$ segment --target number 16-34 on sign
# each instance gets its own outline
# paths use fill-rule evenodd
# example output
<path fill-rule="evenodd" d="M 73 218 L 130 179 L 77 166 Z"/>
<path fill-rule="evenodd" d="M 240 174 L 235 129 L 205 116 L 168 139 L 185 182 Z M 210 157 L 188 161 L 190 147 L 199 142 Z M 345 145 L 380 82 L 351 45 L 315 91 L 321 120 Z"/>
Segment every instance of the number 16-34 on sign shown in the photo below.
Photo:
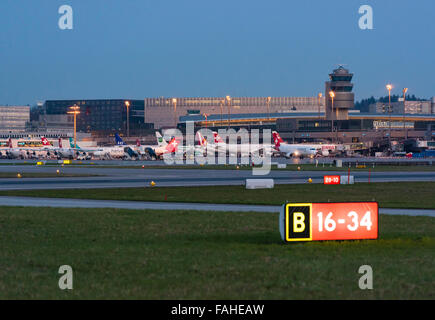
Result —
<path fill-rule="evenodd" d="M 288 203 L 283 206 L 281 211 L 279 224 L 281 237 L 285 242 L 302 241 L 331 240 L 345 240 L 378 239 L 378 202 L 344 202 L 342 203 Z"/>

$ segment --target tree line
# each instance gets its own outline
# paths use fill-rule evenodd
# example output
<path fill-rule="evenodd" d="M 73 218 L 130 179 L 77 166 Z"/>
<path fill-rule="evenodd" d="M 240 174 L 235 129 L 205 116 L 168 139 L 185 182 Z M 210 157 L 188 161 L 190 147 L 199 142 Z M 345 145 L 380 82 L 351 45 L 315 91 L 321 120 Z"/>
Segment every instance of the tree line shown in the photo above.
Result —
<path fill-rule="evenodd" d="M 355 109 L 357 109 L 361 111 L 362 112 L 369 112 L 369 105 L 374 104 L 377 102 L 388 103 L 389 101 L 389 97 L 388 95 L 384 97 L 381 97 L 377 99 L 372 96 L 370 98 L 355 102 Z M 412 95 L 406 95 L 406 100 L 409 101 L 423 101 L 428 99 L 417 98 L 414 94 Z M 391 102 L 398 102 L 400 98 L 404 97 L 401 95 L 391 95 Z"/>

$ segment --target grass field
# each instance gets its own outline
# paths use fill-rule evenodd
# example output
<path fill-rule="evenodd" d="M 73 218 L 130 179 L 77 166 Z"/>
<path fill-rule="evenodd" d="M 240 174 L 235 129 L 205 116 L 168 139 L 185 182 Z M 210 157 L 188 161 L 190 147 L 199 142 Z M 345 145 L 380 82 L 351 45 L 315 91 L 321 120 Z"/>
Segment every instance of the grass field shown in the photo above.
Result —
<path fill-rule="evenodd" d="M 141 299 L 435 299 L 435 219 L 428 217 L 380 216 L 380 240 L 366 241 L 329 242 L 282 244 L 278 230 L 278 215 L 269 213 L 244 213 L 136 211 L 109 209 L 64 209 L 0 207 L 0 299 L 106 299 L 110 298 Z M 61 291 L 58 287 L 60 265 L 70 265 L 74 273 L 73 290 Z M 373 290 L 360 290 L 358 268 L 365 263 L 373 267 Z"/>
<path fill-rule="evenodd" d="M 11 172 L 0 172 L 0 180 L 1 178 L 42 178 L 71 177 L 84 177 L 99 176 L 96 174 L 79 174 L 57 173 L 56 172 L 50 173 L 40 173 L 36 172 L 28 173 L 24 173 L 16 172 L 18 173 Z M 20 176 L 18 177 L 18 174 L 20 174 Z"/>
<path fill-rule="evenodd" d="M 24 190 L 0 191 L 0 195 L 66 198 L 93 199 L 116 200 L 150 201 L 190 202 L 213 203 L 241 204 L 281 205 L 287 201 L 292 202 L 378 201 L 381 208 L 412 208 L 435 209 L 435 182 L 426 182 L 360 183 L 352 185 L 293 184 L 289 185 L 276 185 L 274 189 L 267 189 L 247 190 L 242 186 L 212 186 L 190 187 L 158 187 L 158 180 L 157 187 L 151 188 L 86 189 L 42 190 Z"/>

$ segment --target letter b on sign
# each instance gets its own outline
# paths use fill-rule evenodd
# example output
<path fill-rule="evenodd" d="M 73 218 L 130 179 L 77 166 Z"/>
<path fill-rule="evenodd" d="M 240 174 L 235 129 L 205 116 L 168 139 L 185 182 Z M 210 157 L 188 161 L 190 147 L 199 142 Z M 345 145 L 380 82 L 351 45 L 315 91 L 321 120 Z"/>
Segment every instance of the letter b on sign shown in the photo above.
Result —
<path fill-rule="evenodd" d="M 288 241 L 306 241 L 311 240 L 311 204 L 287 204 L 285 209 L 286 211 L 286 220 L 285 224 L 287 228 L 286 235 Z"/>
<path fill-rule="evenodd" d="M 305 217 L 304 213 L 300 212 L 294 212 L 293 215 L 293 231 L 299 233 L 304 231 L 305 229 L 305 225 L 304 220 L 305 222 Z"/>

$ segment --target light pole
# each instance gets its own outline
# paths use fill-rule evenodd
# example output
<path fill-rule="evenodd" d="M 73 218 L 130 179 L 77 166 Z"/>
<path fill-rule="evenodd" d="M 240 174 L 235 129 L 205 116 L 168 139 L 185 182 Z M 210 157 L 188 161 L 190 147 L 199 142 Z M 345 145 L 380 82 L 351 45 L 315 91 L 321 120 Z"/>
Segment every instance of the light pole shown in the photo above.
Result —
<path fill-rule="evenodd" d="M 130 103 L 129 101 L 125 101 L 125 105 L 127 109 L 127 137 L 129 137 L 130 136 L 129 131 L 129 111 Z"/>
<path fill-rule="evenodd" d="M 320 107 L 321 103 L 322 93 L 319 93 L 318 96 L 318 114 L 319 120 L 321 116 L 320 115 Z"/>
<path fill-rule="evenodd" d="M 231 106 L 231 98 L 230 96 L 226 96 L 226 99 L 228 107 L 228 130 L 230 127 L 230 122 Z"/>
<path fill-rule="evenodd" d="M 391 84 L 387 84 L 386 87 L 389 93 L 389 106 L 388 110 L 389 114 L 389 146 L 389 150 L 391 150 L 391 94 L 392 86 Z"/>
<path fill-rule="evenodd" d="M 406 94 L 408 90 L 408 88 L 404 88 L 403 91 L 403 102 L 404 106 L 403 115 L 403 123 L 404 137 L 405 141 L 407 138 L 407 133 L 405 125 L 406 118 L 405 117 L 406 100 Z"/>
<path fill-rule="evenodd" d="M 80 107 L 75 104 L 73 106 L 69 107 L 70 111 L 66 112 L 69 114 L 73 114 L 74 118 L 74 146 L 75 150 L 77 148 L 76 129 L 76 118 L 77 114 L 80 114 Z"/>
<path fill-rule="evenodd" d="M 176 111 L 177 103 L 177 99 L 175 98 L 172 99 L 174 114 L 174 128 L 178 127 L 177 126 Z"/>
<path fill-rule="evenodd" d="M 223 122 L 222 124 L 223 120 L 223 107 L 225 100 L 223 99 L 221 100 L 220 101 L 220 108 L 221 114 L 219 115 L 221 115 L 220 120 L 220 124 L 222 127 Z"/>
<path fill-rule="evenodd" d="M 267 100 L 268 116 L 268 120 L 270 120 L 270 107 L 271 97 L 268 97 Z"/>
<path fill-rule="evenodd" d="M 331 116 L 331 140 L 333 140 L 334 121 L 333 119 L 334 103 L 334 99 L 335 95 L 334 91 L 331 90 L 329 93 L 330 96 L 332 101 Z"/>
<path fill-rule="evenodd" d="M 208 114 L 204 113 L 203 115 L 205 118 L 205 126 L 207 130 L 207 128 Z"/>

